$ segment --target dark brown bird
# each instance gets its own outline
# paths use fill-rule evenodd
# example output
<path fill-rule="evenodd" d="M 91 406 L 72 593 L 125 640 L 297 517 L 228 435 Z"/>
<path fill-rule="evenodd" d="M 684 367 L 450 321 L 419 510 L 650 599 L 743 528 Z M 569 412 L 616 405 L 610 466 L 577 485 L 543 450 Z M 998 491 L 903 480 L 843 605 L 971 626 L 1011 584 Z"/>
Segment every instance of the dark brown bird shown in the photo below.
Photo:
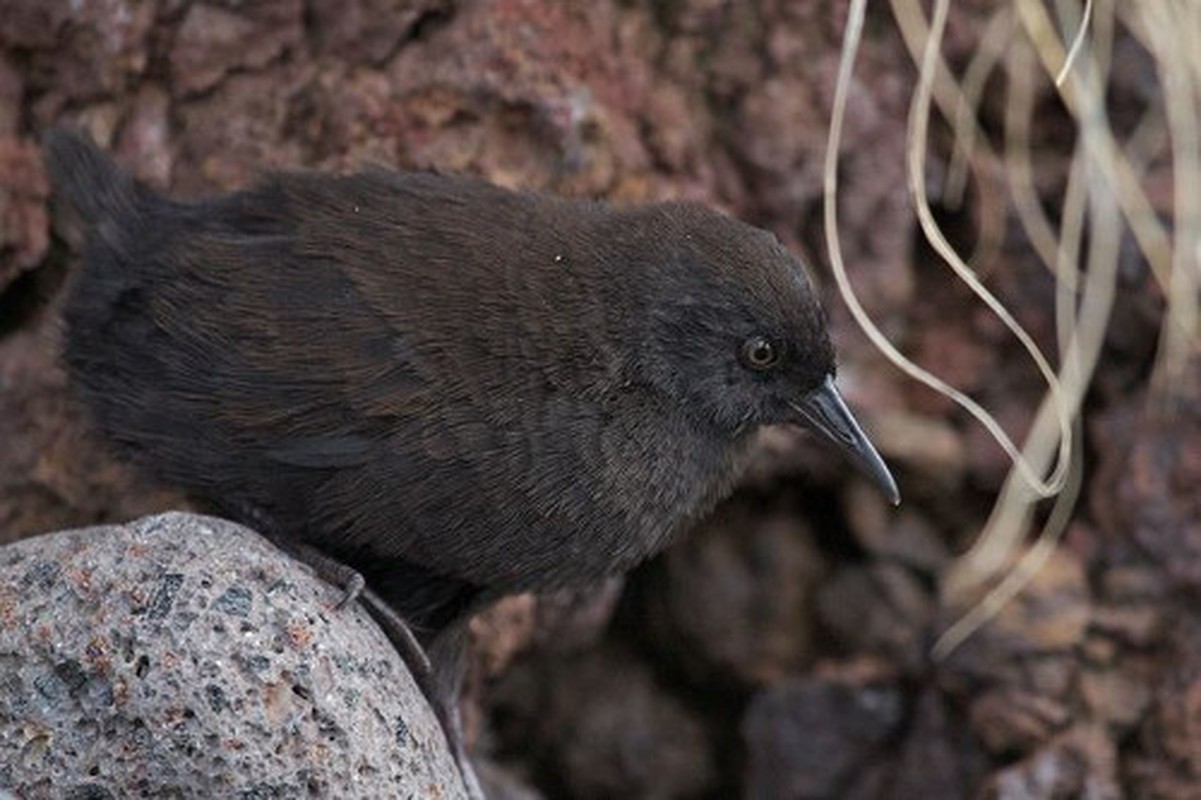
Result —
<path fill-rule="evenodd" d="M 68 198 L 90 229 L 84 264 L 67 308 L 66 363 L 100 430 L 139 466 L 250 525 L 313 547 L 360 572 L 429 646 L 478 605 L 503 594 L 585 583 L 628 568 L 661 549 L 731 490 L 757 427 L 801 424 L 844 451 L 896 501 L 896 485 L 834 388 L 835 361 L 823 313 L 800 264 L 772 235 L 694 204 L 672 203 L 627 208 L 511 191 L 468 177 L 378 170 L 343 177 L 315 174 L 277 174 L 249 190 L 187 204 L 159 197 L 118 170 L 88 139 L 61 129 L 47 138 L 48 162 L 56 191 Z"/>

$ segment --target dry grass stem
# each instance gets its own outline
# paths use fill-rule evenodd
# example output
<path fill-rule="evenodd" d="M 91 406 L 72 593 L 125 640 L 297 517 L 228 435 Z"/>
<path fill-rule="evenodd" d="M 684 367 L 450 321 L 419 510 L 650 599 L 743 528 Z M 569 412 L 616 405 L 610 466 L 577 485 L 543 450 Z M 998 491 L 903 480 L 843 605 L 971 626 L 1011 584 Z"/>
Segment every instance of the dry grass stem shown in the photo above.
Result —
<path fill-rule="evenodd" d="M 934 251 L 1006 326 L 1025 349 L 1048 387 L 1020 450 L 985 408 L 902 354 L 867 316 L 850 285 L 837 233 L 838 154 L 849 86 L 864 25 L 866 0 L 852 0 L 845 32 L 824 168 L 826 238 L 836 282 L 856 321 L 885 356 L 902 371 L 956 402 L 985 427 L 1009 456 L 1013 465 L 977 542 L 943 577 L 943 598 L 951 608 L 963 608 L 964 598 L 983 596 L 940 639 L 933 654 L 943 657 L 1005 606 L 1049 558 L 1073 514 L 1082 484 L 1081 408 L 1103 347 L 1118 284 L 1118 270 L 1124 236 L 1134 243 L 1167 297 L 1154 386 L 1170 397 L 1197 353 L 1199 266 L 1201 259 L 1201 50 L 1193 47 L 1187 32 L 1201 30 L 1201 4 L 1183 0 L 1128 5 L 1110 0 L 1054 0 L 1058 29 L 1042 0 L 1016 0 L 993 13 L 959 83 L 940 53 L 951 3 L 935 0 L 928 21 L 919 0 L 891 0 L 893 16 L 920 74 L 909 114 L 907 161 L 909 185 L 919 226 Z M 1056 279 L 1055 307 L 1058 370 L 1054 370 L 1032 338 L 950 244 L 935 220 L 926 189 L 930 113 L 935 105 L 949 123 L 954 137 L 942 202 L 957 207 L 965 193 L 969 168 L 984 182 L 1000 168 L 1008 191 L 1007 209 L 1020 224 L 1029 246 Z M 1132 35 L 1156 60 L 1164 104 L 1150 106 L 1126 142 L 1118 142 L 1109 123 L 1106 104 L 1114 41 L 1120 35 Z M 1075 124 L 1076 139 L 1056 224 L 1045 210 L 1047 186 L 1036 177 L 1055 155 L 1038 152 L 1032 142 L 1043 97 L 1056 92 Z M 1001 64 L 1005 67 L 1006 100 L 1004 161 L 993 153 L 977 118 L 985 89 Z M 1163 161 L 1170 149 L 1173 178 L 1173 218 L 1170 224 L 1158 216 L 1142 183 L 1146 170 Z M 1055 498 L 1033 544 L 1025 545 L 1040 501 Z M 1004 215 L 990 209 L 981 220 Z"/>

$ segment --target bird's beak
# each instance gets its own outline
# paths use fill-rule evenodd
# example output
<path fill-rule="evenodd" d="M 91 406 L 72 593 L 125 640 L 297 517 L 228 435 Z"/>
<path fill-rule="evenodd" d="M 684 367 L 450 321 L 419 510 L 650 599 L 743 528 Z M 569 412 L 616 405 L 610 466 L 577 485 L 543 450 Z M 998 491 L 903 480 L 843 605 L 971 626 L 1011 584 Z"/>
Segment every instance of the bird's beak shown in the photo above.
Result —
<path fill-rule="evenodd" d="M 801 424 L 818 433 L 848 455 L 853 463 L 877 485 L 894 506 L 900 503 L 899 490 L 888 468 L 857 422 L 835 386 L 832 376 L 828 376 L 822 385 L 798 401 L 790 404 L 800 417 Z"/>

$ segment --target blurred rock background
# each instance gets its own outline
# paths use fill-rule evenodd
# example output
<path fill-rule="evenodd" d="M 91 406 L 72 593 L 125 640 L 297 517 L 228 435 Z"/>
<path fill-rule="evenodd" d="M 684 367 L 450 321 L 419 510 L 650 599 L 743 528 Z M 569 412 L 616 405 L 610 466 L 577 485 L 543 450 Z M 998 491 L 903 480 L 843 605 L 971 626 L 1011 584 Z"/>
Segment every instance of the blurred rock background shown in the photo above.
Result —
<path fill-rule="evenodd" d="M 56 363 L 57 311 L 80 244 L 53 213 L 37 141 L 59 121 L 81 124 L 143 180 L 183 197 L 242 186 L 268 168 L 347 170 L 369 163 L 469 171 L 502 184 L 629 202 L 670 198 L 699 199 L 771 230 L 806 258 L 826 292 L 842 363 L 839 382 L 898 474 L 906 504 L 894 512 L 826 451 L 799 434 L 769 432 L 745 487 L 685 542 L 624 580 L 571 595 L 515 598 L 478 620 L 467 713 L 470 736 L 499 795 L 559 797 L 1195 797 L 1201 795 L 1201 523 L 1201 377 L 1195 369 L 1169 409 L 1146 401 L 1164 299 L 1134 247 L 1122 264 L 1119 293 L 1096 382 L 1085 403 L 1085 490 L 1063 545 L 1026 591 L 944 662 L 929 659 L 929 644 L 961 610 L 941 605 L 939 577 L 980 531 L 1009 465 L 1000 449 L 959 409 L 890 368 L 855 329 L 829 280 L 820 228 L 821 168 L 847 0 L 262 0 L 0 0 L 0 541 L 187 505 L 167 487 L 142 486 L 92 439 Z M 1016 342 L 926 250 L 909 206 L 904 170 L 905 122 L 916 70 L 885 8 L 871 5 L 842 144 L 841 221 L 846 259 L 865 307 L 904 351 L 990 408 L 1015 435 L 1023 432 L 1044 389 Z M 1046 350 L 1054 350 L 1054 284 L 1004 207 L 989 284 Z M 1066 177 L 1072 130 L 1048 84 L 1038 99 L 1035 187 L 1052 217 Z M 1153 62 L 1131 37 L 1119 37 L 1110 113 L 1119 138 L 1158 100 Z M 990 3 L 954 3 L 945 56 L 959 70 L 978 46 Z M 962 207 L 934 209 L 959 246 L 973 248 L 993 194 L 973 184 Z M 1004 128 L 1003 84 L 987 91 L 980 122 L 990 137 Z M 1170 213 L 1171 170 L 1152 161 L 1148 178 L 1158 214 Z M 949 159 L 946 132 L 935 127 L 928 180 L 936 187 Z"/>

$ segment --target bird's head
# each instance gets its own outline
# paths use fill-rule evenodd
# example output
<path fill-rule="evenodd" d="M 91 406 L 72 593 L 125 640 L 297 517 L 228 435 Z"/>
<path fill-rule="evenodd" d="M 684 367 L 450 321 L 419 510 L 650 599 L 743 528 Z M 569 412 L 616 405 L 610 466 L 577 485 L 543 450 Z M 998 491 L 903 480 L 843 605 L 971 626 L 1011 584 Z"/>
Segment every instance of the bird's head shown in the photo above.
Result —
<path fill-rule="evenodd" d="M 773 235 L 701 206 L 689 204 L 664 204 L 626 211 L 611 244 L 627 251 L 620 260 L 634 262 L 641 273 L 636 303 L 638 323 L 631 346 L 639 379 L 675 402 L 700 425 L 733 437 L 766 425 L 798 425 L 816 433 L 840 449 L 896 503 L 900 496 L 888 469 L 841 398 L 834 384 L 836 364 L 823 309 L 801 264 Z"/>

